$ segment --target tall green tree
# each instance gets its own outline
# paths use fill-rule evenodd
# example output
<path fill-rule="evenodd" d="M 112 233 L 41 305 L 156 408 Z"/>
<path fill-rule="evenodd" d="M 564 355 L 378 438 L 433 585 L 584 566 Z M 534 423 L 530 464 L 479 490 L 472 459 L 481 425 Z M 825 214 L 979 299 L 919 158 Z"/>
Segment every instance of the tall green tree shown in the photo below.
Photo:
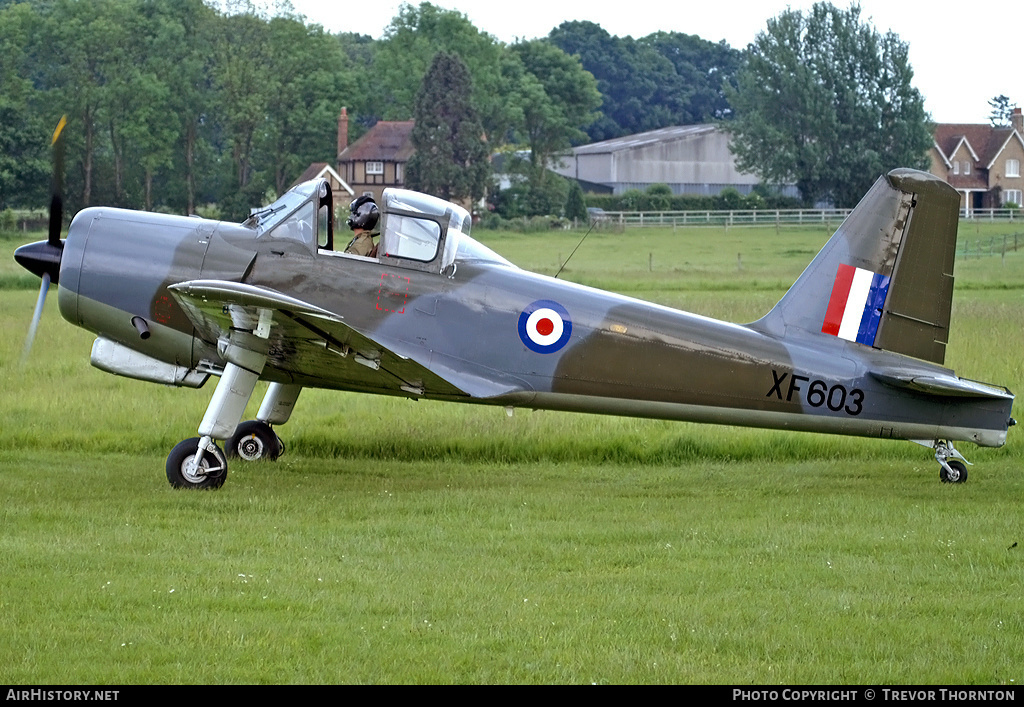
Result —
<path fill-rule="evenodd" d="M 110 157 L 109 132 L 109 111 L 118 81 L 110 81 L 119 68 L 123 68 L 121 46 L 130 40 L 116 20 L 123 4 L 113 0 L 99 0 L 87 3 L 70 0 L 57 0 L 51 5 L 39 6 L 42 23 L 37 39 L 41 48 L 36 50 L 37 56 L 47 56 L 38 80 L 46 93 L 45 101 L 66 111 L 71 129 L 65 136 L 67 151 L 66 161 L 68 182 L 75 197 L 69 200 L 73 208 L 93 204 L 95 188 L 102 192 L 101 201 L 114 200 L 113 190 L 100 187 L 101 169 L 108 177 L 113 171 Z"/>
<path fill-rule="evenodd" d="M 549 34 L 549 42 L 566 53 L 577 57 L 583 68 L 594 76 L 601 96 L 600 113 L 586 128 L 591 140 L 602 140 L 653 129 L 678 123 L 689 90 L 679 79 L 672 64 L 652 48 L 629 37 L 623 38 L 614 36 L 597 24 L 589 21 L 571 21 L 563 23 Z"/>
<path fill-rule="evenodd" d="M 265 174 L 258 174 L 261 166 L 258 150 L 266 128 L 271 104 L 276 101 L 281 78 L 272 72 L 270 35 L 267 21 L 255 14 L 245 13 L 224 17 L 218 22 L 220 31 L 214 45 L 214 83 L 220 98 L 216 107 L 230 145 L 230 162 L 233 168 L 233 189 L 221 199 L 230 217 L 236 218 L 243 216 L 248 208 L 264 199 L 269 184 Z"/>
<path fill-rule="evenodd" d="M 597 24 L 587 21 L 572 21 L 561 24 L 550 33 L 549 40 L 567 53 L 578 56 L 584 68 L 595 76 L 602 97 L 601 116 L 586 129 L 591 140 L 602 140 L 667 126 L 699 123 L 729 117 L 731 111 L 724 87 L 734 83 L 742 54 L 723 42 L 716 44 L 695 36 L 672 32 L 659 32 L 637 40 L 614 36 Z"/>
<path fill-rule="evenodd" d="M 45 203 L 49 187 L 50 162 L 46 144 L 46 118 L 52 116 L 55 125 L 57 119 L 52 108 L 47 116 L 36 103 L 36 92 L 32 84 L 34 59 L 32 37 L 39 32 L 40 19 L 27 5 L 17 4 L 0 10 L 0 111 L 0 210 L 14 206 L 35 206 Z"/>
<path fill-rule="evenodd" d="M 686 90 L 686 96 L 676 124 L 702 123 L 731 118 L 732 109 L 727 96 L 727 88 L 735 87 L 736 75 L 742 63 L 743 53 L 729 46 L 724 40 L 714 44 L 697 36 L 674 32 L 658 32 L 642 38 L 640 43 L 650 47 L 672 63 L 679 80 Z"/>
<path fill-rule="evenodd" d="M 380 112 L 379 117 L 389 120 L 407 120 L 412 116 L 418 91 L 436 53 L 442 51 L 458 55 L 468 69 L 473 81 L 473 98 L 485 131 L 496 142 L 500 141 L 509 128 L 511 107 L 508 100 L 508 85 L 503 68 L 507 55 L 506 47 L 493 37 L 478 30 L 463 13 L 438 7 L 424 1 L 416 7 L 405 3 L 386 30 L 375 51 L 373 70 L 375 78 L 373 97 Z"/>
<path fill-rule="evenodd" d="M 533 40 L 514 44 L 511 49 L 523 67 L 516 85 L 516 98 L 522 113 L 520 132 L 530 149 L 530 162 L 536 168 L 546 168 L 556 156 L 573 145 L 586 141 L 587 137 L 584 128 L 595 120 L 601 99 L 594 77 L 583 68 L 578 58 L 569 55 L 547 40 Z"/>
<path fill-rule="evenodd" d="M 588 140 L 583 129 L 594 121 L 601 99 L 594 77 L 583 69 L 578 58 L 569 55 L 547 40 L 533 40 L 515 44 L 510 48 L 514 60 L 505 65 L 511 88 L 509 98 L 516 107 L 514 143 L 529 148 L 508 153 L 507 169 L 513 176 L 514 186 L 499 201 L 499 209 L 506 216 L 558 215 L 564 210 L 568 186 L 565 180 L 548 169 L 571 146 Z"/>
<path fill-rule="evenodd" d="M 211 141 L 215 124 L 217 93 L 213 84 L 213 47 L 219 19 L 215 10 L 198 0 L 147 0 L 142 10 L 149 15 L 152 28 L 148 40 L 148 62 L 152 71 L 167 87 L 166 114 L 154 108 L 143 121 L 145 135 L 139 138 L 149 142 L 141 162 L 145 170 L 146 208 L 151 208 L 155 200 L 189 215 L 196 212 L 199 175 L 213 171 L 211 158 L 204 163 L 202 156 L 213 152 Z"/>
<path fill-rule="evenodd" d="M 415 124 L 411 137 L 415 152 L 408 163 L 407 178 L 410 187 L 452 200 L 477 200 L 484 195 L 490 173 L 487 148 L 482 127 L 472 100 L 472 80 L 465 64 L 458 56 L 445 52 L 438 52 L 424 78 L 416 99 L 414 116 Z"/>
<path fill-rule="evenodd" d="M 354 93 L 355 80 L 344 69 L 346 64 L 341 45 L 318 26 L 307 26 L 295 19 L 277 17 L 269 21 L 270 74 L 274 77 L 275 99 L 268 104 L 263 160 L 269 170 L 272 189 L 280 196 L 309 164 L 316 161 L 335 162 L 337 117 L 346 97 Z"/>
<path fill-rule="evenodd" d="M 893 32 L 882 34 L 860 19 L 860 8 L 854 4 L 844 11 L 822 1 L 806 13 L 791 9 L 770 20 L 748 50 L 747 62 L 738 75 L 738 87 L 729 97 L 738 117 L 728 125 L 738 166 L 773 184 L 796 183 L 805 202 L 829 200 L 840 206 L 853 206 L 881 173 L 896 167 L 926 167 L 931 132 L 921 93 L 912 85 L 913 73 L 908 60 L 907 45 Z"/>

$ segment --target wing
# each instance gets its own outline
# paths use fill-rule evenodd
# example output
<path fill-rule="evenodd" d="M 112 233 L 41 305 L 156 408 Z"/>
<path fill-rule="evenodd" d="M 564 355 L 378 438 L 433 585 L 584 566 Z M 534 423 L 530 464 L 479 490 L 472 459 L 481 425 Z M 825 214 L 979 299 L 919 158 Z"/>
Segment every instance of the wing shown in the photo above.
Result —
<path fill-rule="evenodd" d="M 173 285 L 168 288 L 194 325 L 200 338 L 214 345 L 229 343 L 267 355 L 266 365 L 278 373 L 278 378 L 303 385 L 374 392 L 399 392 L 413 396 L 458 397 L 494 393 L 485 389 L 467 390 L 407 356 L 402 355 L 348 326 L 340 315 L 271 289 L 240 283 L 215 280 L 194 280 Z"/>

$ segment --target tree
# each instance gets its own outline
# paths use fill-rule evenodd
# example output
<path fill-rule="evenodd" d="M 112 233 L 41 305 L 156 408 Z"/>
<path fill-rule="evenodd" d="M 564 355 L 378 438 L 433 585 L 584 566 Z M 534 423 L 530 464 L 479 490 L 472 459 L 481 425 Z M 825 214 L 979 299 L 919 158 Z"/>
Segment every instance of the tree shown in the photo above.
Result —
<path fill-rule="evenodd" d="M 582 189 L 578 181 L 571 180 L 569 187 L 564 209 L 565 218 L 572 220 L 575 222 L 587 224 L 589 217 Z"/>
<path fill-rule="evenodd" d="M 993 127 L 1000 128 L 1009 128 L 1012 124 L 1012 116 L 1013 110 L 1017 107 L 1006 95 L 999 95 L 988 101 L 992 111 L 989 118 Z"/>
<path fill-rule="evenodd" d="M 601 98 L 594 77 L 585 71 L 576 57 L 570 56 L 553 44 L 542 39 L 514 44 L 512 50 L 519 60 L 523 70 L 518 76 L 516 95 L 523 115 L 519 130 L 531 149 L 530 158 L 532 167 L 546 169 L 557 155 L 573 145 L 585 141 L 588 135 L 582 130 L 594 120 Z"/>
<path fill-rule="evenodd" d="M 747 62 L 738 75 L 738 88 L 728 94 L 738 117 L 728 125 L 739 169 L 757 173 L 770 184 L 796 183 L 806 203 L 829 199 L 840 206 L 852 206 L 881 173 L 897 167 L 925 168 L 932 137 L 921 94 L 912 84 L 913 72 L 908 61 L 906 44 L 893 33 L 879 34 L 871 25 L 861 23 L 857 4 L 844 11 L 820 1 L 806 14 L 791 9 L 770 20 L 748 51 Z"/>
<path fill-rule="evenodd" d="M 736 75 L 742 63 L 743 53 L 729 46 L 724 40 L 714 44 L 697 36 L 674 32 L 658 32 L 643 38 L 639 42 L 650 47 L 671 62 L 680 81 L 687 91 L 687 97 L 682 106 L 683 112 L 675 124 L 701 123 L 730 118 L 733 112 L 726 93 L 727 87 L 735 87 Z"/>
<path fill-rule="evenodd" d="M 151 16 L 154 28 L 149 38 L 152 70 L 165 81 L 169 90 L 168 116 L 151 116 L 162 125 L 155 127 L 155 134 L 181 136 L 168 146 L 154 139 L 142 162 L 146 170 L 146 190 L 151 203 L 153 189 L 152 178 L 163 167 L 167 176 L 161 181 L 160 200 L 187 214 L 195 214 L 197 203 L 197 174 L 212 171 L 212 165 L 203 165 L 199 155 L 212 153 L 208 137 L 215 122 L 209 118 L 217 112 L 213 107 L 218 97 L 210 79 L 214 39 L 219 31 L 217 12 L 198 0 L 150 0 L 146 7 Z"/>
<path fill-rule="evenodd" d="M 658 32 L 638 40 L 613 36 L 597 24 L 587 21 L 564 22 L 550 33 L 549 40 L 568 54 L 578 56 L 584 68 L 595 76 L 602 97 L 601 116 L 586 129 L 591 140 L 602 140 L 667 126 L 691 124 L 730 117 L 731 112 L 724 87 L 732 84 L 740 63 L 741 53 L 722 42 L 716 44 L 692 35 L 673 32 Z"/>
<path fill-rule="evenodd" d="M 477 200 L 483 196 L 490 173 L 487 148 L 482 127 L 472 102 L 472 80 L 465 64 L 457 55 L 441 51 L 436 54 L 417 94 L 414 115 L 415 123 L 411 136 L 415 151 L 407 166 L 407 181 L 412 188 L 440 196 L 448 200 Z"/>
<path fill-rule="evenodd" d="M 458 55 L 465 64 L 473 80 L 473 99 L 485 131 L 496 141 L 500 141 L 508 129 L 512 107 L 508 98 L 508 85 L 502 68 L 507 49 L 492 36 L 478 30 L 463 12 L 444 9 L 424 1 L 416 7 L 404 4 L 385 32 L 374 53 L 374 86 L 373 95 L 378 117 L 388 120 L 407 120 L 413 113 L 415 100 L 423 79 L 436 53 L 442 51 Z"/>
<path fill-rule="evenodd" d="M 12 206 L 34 206 L 45 203 L 50 184 L 49 177 L 51 171 L 50 158 L 46 145 L 47 130 L 53 130 L 30 102 L 34 94 L 30 77 L 34 58 L 31 52 L 31 37 L 38 32 L 39 19 L 25 3 L 0 9 L 0 84 L 3 88 L 0 92 L 0 211 Z"/>
<path fill-rule="evenodd" d="M 594 76 L 602 99 L 600 115 L 586 128 L 591 140 L 602 140 L 685 122 L 680 119 L 690 89 L 683 85 L 670 62 L 651 47 L 632 39 L 613 36 L 597 24 L 589 21 L 572 21 L 563 23 L 549 34 L 549 42 L 566 53 L 578 57 L 583 68 Z"/>
<path fill-rule="evenodd" d="M 318 26 L 307 26 L 291 18 L 274 18 L 269 21 L 271 72 L 276 78 L 277 92 L 276 100 L 269 104 L 264 154 L 272 175 L 271 187 L 279 196 L 311 162 L 335 162 L 337 116 L 346 96 L 354 94 L 355 79 L 339 70 L 345 63 L 341 45 Z"/>

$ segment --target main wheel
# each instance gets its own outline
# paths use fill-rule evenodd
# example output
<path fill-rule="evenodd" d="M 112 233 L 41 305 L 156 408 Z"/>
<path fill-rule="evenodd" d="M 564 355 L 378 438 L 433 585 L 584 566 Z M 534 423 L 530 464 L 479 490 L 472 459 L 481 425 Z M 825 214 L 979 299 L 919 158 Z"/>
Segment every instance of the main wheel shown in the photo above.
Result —
<path fill-rule="evenodd" d="M 268 424 L 257 420 L 240 423 L 235 432 L 225 443 L 225 450 L 228 458 L 238 458 L 246 461 L 267 460 L 272 461 L 277 459 L 283 452 L 283 445 L 276 434 Z"/>
<path fill-rule="evenodd" d="M 214 489 L 221 487 L 225 482 L 227 474 L 227 463 L 219 448 L 214 447 L 215 451 L 205 450 L 197 469 L 193 463 L 199 447 L 200 438 L 190 438 L 177 444 L 168 457 L 166 465 L 166 476 L 171 486 L 177 488 Z"/>
<path fill-rule="evenodd" d="M 955 476 L 950 475 L 945 468 L 940 466 L 940 480 L 944 483 L 963 483 L 967 481 L 968 473 L 966 465 L 960 461 L 956 460 L 947 460 L 947 464 L 954 472 Z"/>

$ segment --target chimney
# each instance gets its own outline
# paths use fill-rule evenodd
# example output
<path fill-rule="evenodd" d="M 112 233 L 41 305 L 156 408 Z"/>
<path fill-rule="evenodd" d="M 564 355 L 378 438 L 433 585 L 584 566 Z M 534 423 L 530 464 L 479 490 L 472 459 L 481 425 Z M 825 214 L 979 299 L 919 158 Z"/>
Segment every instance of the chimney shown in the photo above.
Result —
<path fill-rule="evenodd" d="M 347 107 L 342 107 L 338 120 L 337 149 L 337 157 L 340 158 L 341 153 L 347 148 L 348 142 L 348 122 Z"/>
<path fill-rule="evenodd" d="M 1019 106 L 1012 109 L 1011 120 L 1011 125 L 1020 135 L 1024 136 L 1024 116 L 1022 116 L 1022 110 Z"/>

